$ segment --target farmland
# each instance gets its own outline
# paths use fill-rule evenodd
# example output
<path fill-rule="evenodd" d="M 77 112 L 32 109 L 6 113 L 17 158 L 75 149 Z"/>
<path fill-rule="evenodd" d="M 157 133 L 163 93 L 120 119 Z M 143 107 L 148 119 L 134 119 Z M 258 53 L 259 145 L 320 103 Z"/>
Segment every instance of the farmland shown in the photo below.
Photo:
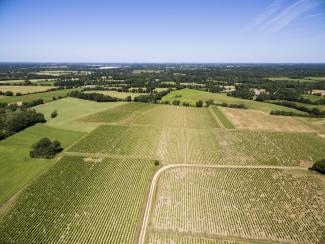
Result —
<path fill-rule="evenodd" d="M 126 155 L 133 156 L 139 158 L 152 158 L 155 153 L 160 133 L 160 129 L 152 127 L 137 127 L 102 125 L 92 132 L 86 137 L 81 141 L 70 148 L 69 151 L 74 152 L 102 154 L 107 154 L 111 156 L 122 155 Z"/>
<path fill-rule="evenodd" d="M 157 188 L 149 228 L 150 243 L 164 243 L 164 241 L 153 241 L 159 239 L 163 240 L 176 238 L 183 243 L 194 243 L 189 241 L 194 237 L 220 240 L 229 237 L 239 240 L 265 240 L 287 242 L 316 243 L 324 241 L 323 228 L 325 222 L 323 209 L 325 185 L 324 179 L 319 178 L 311 173 L 300 170 L 270 169 L 228 168 L 186 168 L 180 167 L 165 170 L 160 177 Z M 313 208 L 309 209 L 311 204 Z"/>
<path fill-rule="evenodd" d="M 222 110 L 231 121 L 235 124 L 237 128 L 241 129 L 262 130 L 276 131 L 289 132 L 314 132 L 318 131 L 317 126 L 312 123 L 304 118 L 291 117 L 281 116 L 273 116 L 261 111 L 253 110 L 241 110 L 229 108 L 222 108 Z"/>
<path fill-rule="evenodd" d="M 55 161 L 55 159 L 51 160 L 41 159 L 34 159 L 30 158 L 29 153 L 30 147 L 40 139 L 46 136 L 52 140 L 56 139 L 60 141 L 63 147 L 66 148 L 81 137 L 83 133 L 72 131 L 64 130 L 43 125 L 38 125 L 27 129 L 4 140 L 0 141 L 0 169 L 1 167 L 0 176 L 0 204 L 7 200 L 14 193 L 40 173 L 49 168 Z"/>
<path fill-rule="evenodd" d="M 152 161 L 142 160 L 94 158 L 64 157 L 22 192 L 16 200 L 15 207 L 9 210 L 8 216 L 0 220 L 0 243 L 15 242 L 21 243 L 30 242 L 44 243 L 51 242 L 58 242 L 77 243 L 87 241 L 93 243 L 134 243 L 137 239 L 137 233 L 141 219 L 142 211 L 151 178 L 157 168 Z"/>
<path fill-rule="evenodd" d="M 88 93 L 97 93 L 107 95 L 109 96 L 118 98 L 123 99 L 128 98 L 126 97 L 130 96 L 132 100 L 136 97 L 140 96 L 141 95 L 149 95 L 146 93 L 142 93 L 126 92 L 109 91 L 101 91 L 91 90 L 93 91 L 88 91 Z"/>
<path fill-rule="evenodd" d="M 298 166 L 305 163 L 309 163 L 325 156 L 323 148 L 324 143 L 323 139 L 318 136 L 311 134 L 297 133 L 263 132 L 216 129 L 181 129 L 164 128 L 161 138 L 161 143 L 159 150 L 160 159 L 165 163 L 176 163 L 180 164 L 184 163 L 193 164 L 250 165 L 285 165 Z M 295 148 L 301 148 L 298 152 Z"/>
<path fill-rule="evenodd" d="M 26 102 L 30 102 L 37 99 L 41 98 L 42 99 L 46 102 L 53 100 L 53 97 L 62 97 L 67 96 L 68 93 L 75 90 L 78 90 L 78 88 L 76 89 L 65 89 L 39 93 L 22 95 L 23 96 L 0 96 L 0 99 L 1 103 L 9 103 Z"/>
<path fill-rule="evenodd" d="M 47 90 L 55 88 L 56 87 L 50 86 L 0 86 L 0 91 L 3 92 L 10 91 L 14 93 L 15 94 L 19 93 L 23 94 L 34 93 L 47 91 Z"/>
<path fill-rule="evenodd" d="M 301 243 L 324 243 L 324 208 L 325 179 L 321 174 L 307 170 L 314 162 L 325 158 L 325 119 L 293 109 L 252 99 L 236 97 L 221 91 L 226 87 L 238 92 L 241 81 L 251 87 L 264 85 L 260 73 L 255 77 L 235 77 L 235 70 L 227 77 L 228 68 L 222 69 L 219 73 L 209 66 L 201 70 L 196 67 L 187 70 L 186 66 L 156 69 L 143 66 L 101 70 L 79 64 L 71 67 L 71 72 L 60 72 L 65 68 L 45 68 L 35 67 L 16 75 L 3 68 L 2 79 L 32 80 L 37 78 L 48 79 L 55 78 L 58 85 L 67 89 L 10 97 L 2 97 L 0 101 L 11 103 L 44 99 L 44 103 L 30 108 L 3 105 L 1 112 L 9 119 L 17 113 L 31 108 L 45 115 L 46 122 L 28 127 L 0 141 L 0 243 L 171 243 L 184 244 L 296 242 Z M 29 154 L 32 145 L 44 137 L 60 142 L 64 150 L 51 159 L 31 158 Z M 81 93 L 99 93 L 123 99 L 129 96 L 133 98 L 143 93 L 105 91 L 109 88 L 121 86 L 131 90 L 146 89 L 148 96 L 144 100 L 104 102 L 110 99 L 100 95 L 66 97 L 69 92 L 77 90 Z M 323 86 L 309 81 L 307 88 L 299 84 L 299 98 L 308 98 L 315 102 L 321 96 L 309 95 L 311 89 Z M 309 117 L 298 117 L 291 113 L 275 116 L 269 113 L 274 110 L 298 113 Z M 293 91 L 294 82 L 281 81 L 284 87 L 289 87 L 282 96 Z M 227 105 L 246 105 L 243 109 L 232 108 Z M 271 92 L 274 84 L 267 80 Z M 157 91 L 166 91 L 163 97 Z M 202 108 L 196 103 L 203 100 Z M 239 73 L 245 72 L 245 68 L 241 68 Z M 19 86 L 25 90 L 29 86 Z M 179 99 L 180 104 L 172 102 Z M 249 74 L 256 69 L 250 68 Z"/>
<path fill-rule="evenodd" d="M 186 102 L 194 106 L 196 102 L 200 100 L 205 101 L 212 99 L 215 103 L 219 104 L 223 103 L 234 104 L 244 104 L 250 109 L 261 110 L 259 111 L 269 112 L 272 110 L 279 110 L 298 113 L 299 114 L 305 114 L 300 111 L 295 109 L 277 105 L 273 104 L 260 102 L 251 100 L 237 98 L 235 97 L 227 96 L 226 93 L 211 93 L 203 91 L 196 90 L 190 89 L 184 89 L 180 90 L 173 91 L 167 95 L 162 98 L 162 103 L 167 101 L 171 103 L 173 100 L 178 100 L 182 103 Z"/>

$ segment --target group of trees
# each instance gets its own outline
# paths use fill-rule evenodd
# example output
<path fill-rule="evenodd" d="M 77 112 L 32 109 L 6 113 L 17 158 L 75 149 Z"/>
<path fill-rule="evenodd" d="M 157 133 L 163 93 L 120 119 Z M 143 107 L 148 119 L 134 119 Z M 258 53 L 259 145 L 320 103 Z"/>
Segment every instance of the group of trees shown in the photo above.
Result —
<path fill-rule="evenodd" d="M 46 122 L 46 121 L 43 114 L 42 113 L 38 113 L 34 110 L 27 109 L 23 107 L 18 107 L 5 104 L 0 104 L 0 140 L 12 135 L 24 129 L 37 123 L 42 123 Z"/>
<path fill-rule="evenodd" d="M 78 91 L 72 91 L 72 92 L 68 94 L 68 96 L 77 98 L 81 99 L 94 101 L 99 102 L 115 102 L 119 100 L 118 98 L 112 97 L 110 96 L 97 93 L 85 93 Z"/>
<path fill-rule="evenodd" d="M 62 151 L 63 149 L 61 146 L 59 141 L 55 140 L 52 142 L 47 138 L 43 138 L 33 145 L 32 144 L 32 148 L 30 152 L 30 157 L 35 158 L 43 158 L 48 159 L 52 158 L 58 153 Z"/>
<path fill-rule="evenodd" d="M 277 102 L 272 102 L 275 104 L 282 106 L 284 106 L 296 109 L 307 113 L 312 117 L 325 117 L 325 111 L 321 111 L 318 107 L 310 108 L 306 106 L 300 105 L 294 102 L 286 101 L 279 101 Z M 292 115 L 290 116 L 294 116 L 296 115 Z"/>

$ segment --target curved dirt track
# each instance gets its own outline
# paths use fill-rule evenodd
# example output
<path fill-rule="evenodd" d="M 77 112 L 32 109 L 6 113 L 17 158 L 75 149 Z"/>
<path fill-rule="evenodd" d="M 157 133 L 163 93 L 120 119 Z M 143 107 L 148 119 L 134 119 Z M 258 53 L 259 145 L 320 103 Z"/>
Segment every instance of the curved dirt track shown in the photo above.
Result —
<path fill-rule="evenodd" d="M 145 243 L 145 239 L 147 227 L 148 225 L 150 212 L 154 194 L 157 186 L 157 182 L 162 172 L 171 168 L 183 167 L 210 168 L 248 168 L 265 169 L 269 168 L 278 169 L 293 169 L 308 170 L 307 168 L 301 167 L 279 166 L 267 166 L 263 165 L 259 166 L 250 166 L 228 165 L 205 165 L 185 164 L 172 164 L 164 166 L 157 171 L 154 176 L 151 184 L 147 202 L 143 221 L 140 233 L 138 244 L 143 244 Z"/>

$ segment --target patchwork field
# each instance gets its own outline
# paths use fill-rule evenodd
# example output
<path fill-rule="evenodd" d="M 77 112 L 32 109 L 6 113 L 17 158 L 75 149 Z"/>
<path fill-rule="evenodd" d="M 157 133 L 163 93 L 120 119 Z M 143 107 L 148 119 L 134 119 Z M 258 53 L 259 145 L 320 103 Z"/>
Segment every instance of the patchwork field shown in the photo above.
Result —
<path fill-rule="evenodd" d="M 309 120 L 303 118 L 284 116 L 273 116 L 267 113 L 261 111 L 253 110 L 243 110 L 228 108 L 220 108 L 223 112 L 232 122 L 238 129 L 263 130 L 277 131 L 290 132 L 317 132 L 318 130 L 317 126 L 312 124 Z"/>
<path fill-rule="evenodd" d="M 147 234 L 150 243 L 201 243 L 230 243 L 221 241 L 227 239 L 236 243 L 243 241 L 260 241 L 264 240 L 286 242 L 313 243 L 322 243 L 325 239 L 324 233 L 325 215 L 323 206 L 325 199 L 325 181 L 318 175 L 302 170 L 266 169 L 230 168 L 188 168 L 180 167 L 165 170 L 160 176 L 158 183 Z"/>
<path fill-rule="evenodd" d="M 39 174 L 50 167 L 54 163 L 56 159 L 49 160 L 43 159 L 34 159 L 30 158 L 29 153 L 31 146 L 43 137 L 47 137 L 52 140 L 56 139 L 60 141 L 63 148 L 66 148 L 78 139 L 82 137 L 83 133 L 72 131 L 64 130 L 43 125 L 36 125 L 18 133 L 4 140 L 0 141 L 0 205 L 7 200 L 22 187 L 33 179 Z"/>
<path fill-rule="evenodd" d="M 54 86 L 0 86 L 0 91 L 4 92 L 8 91 L 12 91 L 14 94 L 19 93 L 23 94 L 34 93 L 47 91 L 47 90 L 55 88 Z"/>
<path fill-rule="evenodd" d="M 68 89 L 58 90 L 46 92 L 31 94 L 24 95 L 20 96 L 10 96 L 12 97 L 6 96 L 0 96 L 0 102 L 3 103 L 10 103 L 25 102 L 29 102 L 40 98 L 44 100 L 46 102 L 53 100 L 53 97 L 63 97 L 68 96 L 66 95 L 72 91 L 79 90 L 81 90 L 78 88 L 74 88 L 72 89 Z"/>
<path fill-rule="evenodd" d="M 0 220 L 0 243 L 86 243 L 136 243 L 141 222 L 143 210 L 152 176 L 157 168 L 152 161 L 144 160 L 130 160 L 94 158 L 64 157 L 22 192 L 16 200 L 15 206 L 8 210 L 8 214 Z"/>
<path fill-rule="evenodd" d="M 48 125 L 58 128 L 72 130 L 77 131 L 86 132 L 90 131 L 99 125 L 94 123 L 80 122 L 79 120 L 80 118 L 102 111 L 106 111 L 111 109 L 115 109 L 125 104 L 121 102 L 107 103 L 97 103 L 97 102 L 78 99 L 77 98 L 67 97 L 68 98 L 61 99 L 34 107 L 37 111 L 44 114 Z M 59 115 L 55 118 L 51 118 L 51 114 L 55 109 Z"/>
<path fill-rule="evenodd" d="M 205 101 L 212 99 L 215 103 L 219 104 L 223 103 L 234 104 L 242 104 L 246 105 L 249 109 L 253 109 L 263 111 L 268 113 L 273 110 L 291 111 L 297 113 L 304 114 L 303 112 L 298 110 L 286 107 L 273 104 L 260 102 L 251 100 L 242 99 L 234 97 L 229 96 L 225 93 L 213 93 L 202 91 L 190 89 L 184 89 L 180 90 L 176 90 L 171 92 L 162 98 L 162 102 L 168 101 L 171 103 L 175 100 L 179 100 L 181 103 L 186 102 L 190 103 L 194 107 L 196 102 L 200 100 Z"/>

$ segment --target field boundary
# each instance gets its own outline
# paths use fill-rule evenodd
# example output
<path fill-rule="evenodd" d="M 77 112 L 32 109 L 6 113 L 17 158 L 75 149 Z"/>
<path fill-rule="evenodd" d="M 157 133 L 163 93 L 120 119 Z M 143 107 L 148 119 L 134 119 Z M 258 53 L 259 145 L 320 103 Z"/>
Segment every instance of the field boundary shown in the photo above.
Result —
<path fill-rule="evenodd" d="M 223 124 L 219 118 L 212 109 L 210 105 L 208 109 L 209 110 L 212 116 L 220 127 L 221 128 L 225 128 L 224 124 Z"/>
<path fill-rule="evenodd" d="M 251 166 L 247 165 L 205 165 L 183 164 L 169 164 L 171 165 L 166 165 L 159 169 L 155 174 L 152 180 L 149 193 L 142 225 L 140 234 L 138 244 L 144 244 L 149 221 L 150 213 L 154 196 L 157 186 L 157 181 L 158 181 L 161 174 L 162 173 L 167 170 L 173 168 L 183 167 L 208 168 L 230 168 L 257 169 L 291 169 L 295 170 L 295 169 L 308 171 L 308 169 L 303 167 L 285 166 L 270 166 L 262 165 L 258 166 L 252 165 Z"/>

